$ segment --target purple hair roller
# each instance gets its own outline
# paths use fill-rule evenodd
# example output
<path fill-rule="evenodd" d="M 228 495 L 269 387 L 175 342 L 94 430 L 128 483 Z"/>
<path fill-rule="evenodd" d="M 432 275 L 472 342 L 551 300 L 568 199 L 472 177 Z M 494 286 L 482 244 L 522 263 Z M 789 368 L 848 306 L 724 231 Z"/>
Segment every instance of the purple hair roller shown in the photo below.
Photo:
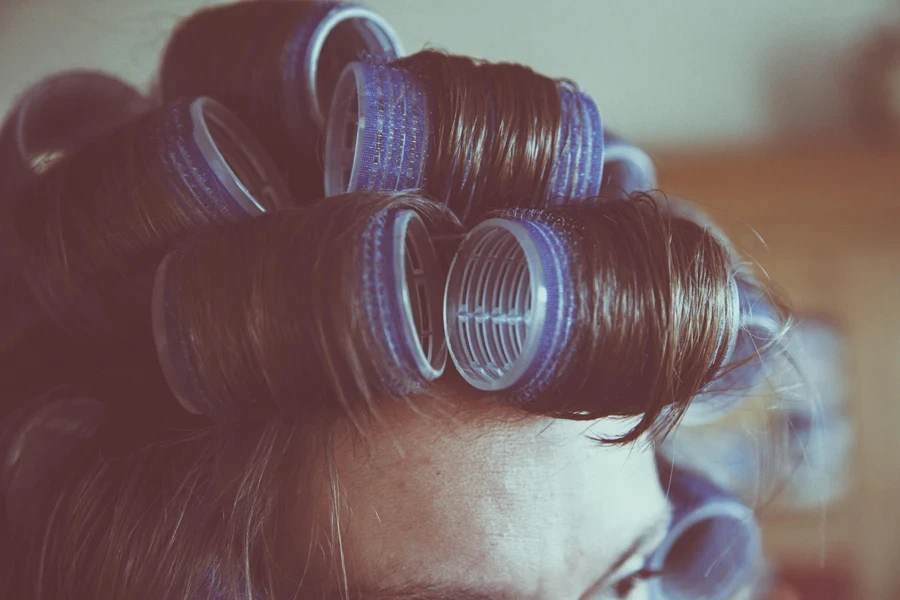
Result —
<path fill-rule="evenodd" d="M 428 179 L 429 161 L 429 145 L 434 143 L 431 105 L 427 83 L 422 77 L 399 68 L 363 62 L 349 64 L 338 82 L 326 132 L 325 153 L 325 191 L 328 196 L 355 190 L 399 190 L 425 187 Z M 559 147 L 544 205 L 598 196 L 602 179 L 604 151 L 602 122 L 596 104 L 589 96 L 566 85 L 560 88 L 562 120 Z"/>
<path fill-rule="evenodd" d="M 365 321 L 364 330 L 378 350 L 368 353 L 382 388 L 392 394 L 403 395 L 421 390 L 422 385 L 439 377 L 445 368 L 446 350 L 440 314 L 444 277 L 428 230 L 422 217 L 413 209 L 396 209 L 381 212 L 370 220 L 360 241 L 360 272 L 358 284 L 347 293 L 358 294 Z M 179 250 L 166 257 L 158 269 L 154 283 L 151 312 L 155 344 L 164 375 L 174 395 L 188 411 L 217 418 L 230 418 L 241 412 L 239 408 L 227 405 L 206 387 L 197 371 L 188 337 L 190 333 L 181 326 L 177 301 L 177 286 L 193 274 L 180 271 Z"/>
<path fill-rule="evenodd" d="M 0 160 L 3 176 L 4 202 L 15 201 L 16 193 L 58 156 L 70 152 L 86 142 L 150 109 L 150 102 L 132 87 L 110 75 L 98 71 L 74 70 L 57 73 L 42 80 L 23 93 L 7 116 L 0 132 Z"/>
<path fill-rule="evenodd" d="M 282 109 L 288 125 L 296 140 L 317 139 L 319 133 L 325 126 L 331 98 L 331 90 L 319 90 L 320 69 L 327 67 L 332 77 L 336 79 L 345 65 L 334 60 L 329 64 L 322 63 L 326 41 L 341 23 L 351 23 L 358 54 L 366 53 L 390 59 L 403 55 L 404 51 L 399 36 L 387 21 L 376 12 L 366 7 L 343 2 L 323 2 L 310 12 L 306 19 L 296 32 L 289 50 L 290 59 L 285 63 Z"/>
<path fill-rule="evenodd" d="M 400 69 L 368 62 L 355 62 L 348 65 L 338 82 L 326 132 L 325 153 L 325 194 L 331 196 L 348 191 L 365 190 L 404 190 L 424 187 L 428 158 L 428 150 L 432 136 L 430 106 L 425 82 L 421 77 Z"/>
<path fill-rule="evenodd" d="M 202 223 L 235 221 L 288 204 L 290 196 L 277 168 L 243 123 L 219 103 L 209 98 L 199 98 L 190 102 L 178 102 L 170 106 L 151 126 L 151 132 L 147 142 L 154 147 L 148 151 L 156 154 L 174 199 L 182 204 L 184 211 Z"/>
<path fill-rule="evenodd" d="M 773 502 L 787 509 L 816 509 L 834 501 L 846 492 L 850 482 L 853 430 L 840 401 L 843 372 L 840 356 L 840 342 L 828 325 L 813 321 L 802 321 L 787 334 L 785 373 L 775 375 L 779 389 L 765 421 L 736 419 L 727 424 L 681 428 L 661 444 L 658 451 L 669 461 L 702 472 L 718 485 L 732 492 L 750 505 Z"/>
<path fill-rule="evenodd" d="M 740 407 L 771 374 L 770 359 L 780 355 L 775 345 L 782 335 L 784 326 L 782 318 L 766 295 L 738 276 L 735 280 L 739 305 L 737 334 L 724 362 L 724 372 L 696 397 L 684 414 L 683 423 L 694 426 L 709 423 L 719 419 Z"/>
<path fill-rule="evenodd" d="M 578 89 L 564 84 L 560 89 L 561 108 L 560 143 L 548 190 L 549 197 L 544 199 L 546 204 L 560 204 L 575 200 L 594 198 L 600 193 L 605 157 L 604 131 L 599 111 L 592 98 Z"/>
<path fill-rule="evenodd" d="M 729 600 L 747 586 L 752 584 L 761 565 L 762 555 L 759 528 L 753 511 L 701 476 L 690 471 L 672 467 L 660 461 L 661 482 L 673 509 L 673 519 L 668 535 L 648 560 L 647 568 L 660 575 L 649 580 L 650 597 L 655 600 Z"/>
<path fill-rule="evenodd" d="M 447 353 L 441 313 L 444 278 L 431 237 L 421 216 L 414 209 L 383 211 L 371 221 L 364 234 L 360 285 L 363 306 L 371 331 L 376 332 L 375 341 L 382 349 L 381 384 L 393 393 L 401 395 L 415 391 L 422 382 L 433 381 L 442 375 L 446 364 Z"/>
<path fill-rule="evenodd" d="M 600 195 L 605 198 L 618 199 L 626 198 L 633 193 L 651 191 L 657 187 L 657 178 L 655 166 L 648 154 L 636 146 L 630 144 L 607 129 L 604 133 L 605 139 L 605 159 L 603 173 L 603 183 L 601 187 Z"/>
<path fill-rule="evenodd" d="M 572 245 L 566 227 L 531 210 L 516 209 L 481 223 L 471 230 L 462 243 L 450 267 L 445 293 L 444 318 L 450 356 L 462 377 L 479 390 L 512 390 L 522 397 L 529 397 L 545 389 L 560 366 L 571 359 L 575 306 L 574 291 L 569 273 L 572 257 Z"/>
<path fill-rule="evenodd" d="M 823 320 L 811 318 L 802 320 L 789 334 L 787 352 L 799 383 L 789 386 L 778 396 L 784 409 L 776 413 L 775 422 L 786 438 L 790 475 L 779 501 L 792 508 L 817 508 L 836 500 L 849 490 L 852 471 L 852 450 L 854 435 L 852 423 L 847 413 L 845 402 L 846 389 L 844 361 L 844 341 L 836 327 Z"/>

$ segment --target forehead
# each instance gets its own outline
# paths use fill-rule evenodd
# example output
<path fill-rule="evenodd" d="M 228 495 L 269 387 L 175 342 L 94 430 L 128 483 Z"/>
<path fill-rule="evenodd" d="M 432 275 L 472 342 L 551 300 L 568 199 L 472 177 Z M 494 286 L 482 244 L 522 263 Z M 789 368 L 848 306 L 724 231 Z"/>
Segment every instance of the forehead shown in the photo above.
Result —
<path fill-rule="evenodd" d="M 665 501 L 657 479 L 652 450 L 646 442 L 625 446 L 606 446 L 588 438 L 622 435 L 635 421 L 608 419 L 592 423 L 538 418 L 498 407 L 473 414 L 455 410 L 452 417 L 398 404 L 383 415 L 384 427 L 377 427 L 364 446 L 352 442 L 349 436 L 338 435 L 335 445 L 336 467 L 345 502 L 342 512 L 343 548 L 355 581 L 371 585 L 404 585 L 413 580 L 518 591 L 519 597 L 570 597 L 587 589 L 647 524 L 665 510 Z"/>

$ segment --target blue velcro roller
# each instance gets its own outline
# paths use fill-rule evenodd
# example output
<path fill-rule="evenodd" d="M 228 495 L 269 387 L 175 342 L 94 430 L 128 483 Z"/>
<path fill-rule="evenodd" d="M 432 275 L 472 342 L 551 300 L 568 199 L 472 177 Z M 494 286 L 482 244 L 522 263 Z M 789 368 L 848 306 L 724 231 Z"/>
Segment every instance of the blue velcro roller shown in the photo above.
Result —
<path fill-rule="evenodd" d="M 605 156 L 603 172 L 603 181 L 600 193 L 604 198 L 623 199 L 636 192 L 647 192 L 657 188 L 657 176 L 654 164 L 648 154 L 641 149 L 627 142 L 617 135 L 607 129 L 604 133 L 605 141 Z"/>
<path fill-rule="evenodd" d="M 762 554 L 759 527 L 752 510 L 729 495 L 698 474 L 678 468 L 671 468 L 666 462 L 660 462 L 661 482 L 673 509 L 673 521 L 667 536 L 648 561 L 647 568 L 660 574 L 649 580 L 650 597 L 654 600 L 730 600 L 740 591 L 753 582 L 761 565 Z"/>
<path fill-rule="evenodd" d="M 549 197 L 545 199 L 547 204 L 558 204 L 576 200 L 596 197 L 600 192 L 604 169 L 605 151 L 603 126 L 599 110 L 591 97 L 578 89 L 568 85 L 562 85 L 560 89 L 561 113 L 559 144 L 556 163 L 551 174 L 551 185 L 547 187 Z"/>
<path fill-rule="evenodd" d="M 826 321 L 811 318 L 802 320 L 789 334 L 787 353 L 791 360 L 787 375 L 790 381 L 779 394 L 780 410 L 776 409 L 774 419 L 786 439 L 787 469 L 785 486 L 778 503 L 794 508 L 816 508 L 834 501 L 847 493 L 852 475 L 852 449 L 854 438 L 853 426 L 848 414 L 845 402 L 846 389 L 844 359 L 844 341 L 836 328 Z M 791 376 L 798 381 L 790 385 Z"/>
<path fill-rule="evenodd" d="M 17 192 L 57 157 L 71 151 L 107 130 L 127 121 L 150 109 L 150 102 L 132 87 L 110 75 L 98 71 L 74 70 L 54 74 L 40 81 L 25 92 L 9 112 L 0 131 L 0 164 L 2 168 L 4 202 L 12 202 Z"/>
<path fill-rule="evenodd" d="M 290 204 L 290 196 L 278 169 L 244 124 L 220 104 L 209 98 L 199 98 L 189 102 L 181 101 L 173 104 L 152 123 L 147 142 L 154 145 L 161 165 L 168 175 L 165 179 L 175 200 L 180 202 L 185 212 L 201 222 L 239 221 L 245 217 Z"/>
<path fill-rule="evenodd" d="M 429 146 L 432 141 L 432 124 L 425 81 L 421 77 L 400 69 L 368 62 L 355 62 L 347 66 L 336 87 L 335 98 L 326 133 L 325 160 L 325 191 L 328 196 L 354 190 L 404 190 L 424 187 L 427 167 Z"/>
<path fill-rule="evenodd" d="M 423 384 L 439 377 L 445 368 L 447 355 L 440 309 L 445 278 L 424 220 L 416 211 L 408 209 L 385 210 L 372 218 L 360 240 L 360 276 L 352 289 L 345 290 L 347 294 L 358 294 L 364 322 L 360 326 L 363 335 L 367 336 L 365 354 L 380 383 L 379 388 L 393 395 L 403 395 L 420 391 Z M 180 324 L 177 286 L 192 274 L 179 271 L 179 250 L 164 259 L 157 271 L 152 294 L 152 319 L 154 339 L 164 375 L 174 395 L 188 411 L 218 418 L 230 418 L 242 411 L 226 404 L 229 400 L 207 386 L 199 375 L 194 359 L 190 333 Z M 288 343 L 305 344 L 305 340 L 292 340 Z M 313 260 L 299 255 L 295 260 Z"/>
<path fill-rule="evenodd" d="M 382 384 L 393 393 L 400 394 L 414 391 L 420 382 L 436 380 L 444 371 L 447 355 L 441 310 L 444 279 L 430 235 L 422 218 L 415 210 L 383 211 L 369 223 L 363 238 L 361 282 L 362 301 L 370 330 L 376 333 L 374 340 L 382 349 L 380 356 Z"/>
<path fill-rule="evenodd" d="M 784 371 L 773 373 L 776 386 L 765 395 L 773 404 L 748 414 L 749 419 L 736 419 L 706 427 L 681 428 L 661 444 L 658 451 L 669 461 L 701 471 L 712 481 L 735 494 L 748 504 L 774 504 L 787 509 L 819 508 L 841 497 L 849 488 L 852 454 L 853 428 L 844 410 L 842 400 L 843 374 L 840 341 L 828 325 L 814 321 L 803 321 L 786 335 Z"/>
<path fill-rule="evenodd" d="M 154 279 L 151 297 L 151 318 L 153 337 L 161 370 L 172 394 L 187 411 L 196 414 L 204 414 L 214 417 L 232 417 L 228 407 L 221 407 L 221 402 L 216 402 L 199 376 L 197 367 L 191 351 L 189 333 L 181 324 L 179 313 L 180 308 L 176 300 L 181 278 L 186 277 L 177 272 L 177 250 L 165 256 L 157 269 Z"/>
<path fill-rule="evenodd" d="M 295 140 L 317 139 L 320 132 L 325 126 L 335 83 L 346 63 L 324 51 L 329 37 L 341 24 L 350 24 L 353 37 L 343 39 L 342 44 L 352 43 L 356 54 L 352 59 L 358 59 L 360 54 L 368 54 L 389 59 L 404 55 L 404 50 L 399 36 L 392 27 L 381 15 L 367 7 L 341 2 L 321 2 L 311 11 L 295 32 L 288 50 L 288 59 L 284 61 L 282 112 Z"/>
<path fill-rule="evenodd" d="M 480 390 L 510 390 L 526 397 L 545 389 L 551 378 L 571 356 L 576 303 L 570 273 L 573 249 L 565 226 L 535 215 L 536 211 L 515 208 L 499 217 L 484 221 L 472 229 L 461 244 L 450 268 L 445 293 L 444 316 L 450 355 L 462 378 Z"/>
<path fill-rule="evenodd" d="M 400 190 L 412 188 L 428 188 L 429 149 L 435 143 L 429 87 L 423 78 L 402 68 L 365 62 L 349 64 L 338 82 L 326 131 L 325 154 L 325 191 L 328 196 L 355 190 Z M 562 119 L 558 152 L 544 204 L 549 205 L 566 201 L 595 197 L 599 194 L 604 161 L 603 127 L 597 106 L 589 96 L 568 85 L 560 85 Z"/>
<path fill-rule="evenodd" d="M 715 421 L 736 409 L 765 383 L 773 373 L 770 365 L 783 355 L 775 345 L 783 332 L 783 320 L 767 295 L 739 277 L 736 280 L 739 308 L 738 316 L 739 328 L 723 366 L 724 372 L 696 397 L 685 413 L 682 421 L 688 425 L 700 425 Z"/>

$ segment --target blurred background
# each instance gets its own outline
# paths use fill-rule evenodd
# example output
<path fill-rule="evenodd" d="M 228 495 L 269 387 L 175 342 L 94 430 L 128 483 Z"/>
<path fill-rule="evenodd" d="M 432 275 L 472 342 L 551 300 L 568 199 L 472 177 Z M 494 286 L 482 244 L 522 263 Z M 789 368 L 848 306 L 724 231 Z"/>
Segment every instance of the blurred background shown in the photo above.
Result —
<path fill-rule="evenodd" d="M 900 599 L 900 444 L 895 431 L 900 423 L 900 167 L 900 2 L 884 0 L 639 0 L 369 0 L 399 30 L 409 52 L 430 46 L 488 59 L 524 62 L 542 73 L 577 80 L 596 100 L 608 126 L 648 149 L 658 163 L 661 188 L 704 205 L 782 288 L 798 313 L 819 318 L 837 332 L 842 349 L 827 386 L 846 406 L 855 439 L 848 469 L 834 471 L 836 495 L 814 509 L 771 506 L 762 512 L 774 576 L 791 581 L 806 599 Z M 6 111 L 18 92 L 45 73 L 71 67 L 102 68 L 137 85 L 149 86 L 162 47 L 173 24 L 206 2 L 194 0 L 0 0 L 0 108 Z"/>

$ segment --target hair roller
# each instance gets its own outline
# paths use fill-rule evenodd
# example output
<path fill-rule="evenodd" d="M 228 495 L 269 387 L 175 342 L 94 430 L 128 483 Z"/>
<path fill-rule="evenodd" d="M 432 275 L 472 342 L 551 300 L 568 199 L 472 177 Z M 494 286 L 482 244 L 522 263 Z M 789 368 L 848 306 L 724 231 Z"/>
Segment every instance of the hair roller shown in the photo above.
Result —
<path fill-rule="evenodd" d="M 449 271 L 445 295 L 445 326 L 450 356 L 464 379 L 478 389 L 502 392 L 504 397 L 528 410 L 569 418 L 598 418 L 611 415 L 644 414 L 651 424 L 669 404 L 681 411 L 695 394 L 712 380 L 725 356 L 734 307 L 727 252 L 692 221 L 665 219 L 651 200 L 635 196 L 626 200 L 605 200 L 581 206 L 575 205 L 548 210 L 510 209 L 474 227 L 461 244 Z"/>
<path fill-rule="evenodd" d="M 170 101 L 182 96 L 208 95 L 222 102 L 248 122 L 275 158 L 298 199 L 311 200 L 321 196 L 321 171 L 318 161 L 320 133 L 324 126 L 337 79 L 347 64 L 364 56 L 383 57 L 387 61 L 403 54 L 402 44 L 397 34 L 386 20 L 369 8 L 342 2 L 305 2 L 274 0 L 266 2 L 243 2 L 201 10 L 183 22 L 171 37 L 164 55 L 159 76 L 162 96 Z"/>
<path fill-rule="evenodd" d="M 749 505 L 776 503 L 783 508 L 796 509 L 820 508 L 842 496 L 847 491 L 851 471 L 853 428 L 844 408 L 842 388 L 844 373 L 841 357 L 841 341 L 830 325 L 816 319 L 802 319 L 785 337 L 785 370 L 771 373 L 774 383 L 768 392 L 753 394 L 753 410 L 746 410 L 724 422 L 704 427 L 683 428 L 658 447 L 670 461 L 701 471 L 718 485 L 734 493 Z"/>
<path fill-rule="evenodd" d="M 527 397 L 543 392 L 554 370 L 565 370 L 565 360 L 570 358 L 575 317 L 577 311 L 572 266 L 575 260 L 576 240 L 572 234 L 575 224 L 534 210 L 520 210 L 481 222 L 469 232 L 454 258 L 447 281 L 444 314 L 450 355 L 459 372 L 468 383 L 481 390 L 518 392 Z"/>
<path fill-rule="evenodd" d="M 362 62 L 348 64 L 337 84 L 325 138 L 325 190 L 327 195 L 359 190 L 399 190 L 421 187 L 450 207 L 463 221 L 471 222 L 489 210 L 515 206 L 544 207 L 599 195 L 604 159 L 603 129 L 598 108 L 591 98 L 569 83 L 553 81 L 519 65 L 479 63 L 467 58 L 424 51 L 392 63 Z"/>
<path fill-rule="evenodd" d="M 648 154 L 641 149 L 627 142 L 617 135 L 607 129 L 604 133 L 605 154 L 604 159 L 603 183 L 599 194 L 605 198 L 624 198 L 636 192 L 649 192 L 657 187 L 657 176 L 655 166 Z"/>
<path fill-rule="evenodd" d="M 57 163 L 28 190 L 27 200 L 14 209 L 12 222 L 20 270 L 38 301 L 63 326 L 91 332 L 116 330 L 133 317 L 135 304 L 149 301 L 150 280 L 159 260 L 182 238 L 205 227 L 239 221 L 288 203 L 288 195 L 276 168 L 241 122 L 222 106 L 207 97 L 173 104 L 115 129 L 83 146 L 78 152 Z"/>
<path fill-rule="evenodd" d="M 150 109 L 150 102 L 135 89 L 118 79 L 98 71 L 74 70 L 61 72 L 45 78 L 25 91 L 8 114 L 0 131 L 0 163 L 3 167 L 5 202 L 9 203 L 17 197 L 17 191 L 32 181 L 37 174 L 47 169 L 54 159 L 71 151 L 107 130 L 130 120 Z"/>
<path fill-rule="evenodd" d="M 660 462 L 661 482 L 673 509 L 673 519 L 667 536 L 648 561 L 647 569 L 660 575 L 649 580 L 650 597 L 656 600 L 693 600 L 699 598 L 710 600 L 727 600 L 752 583 L 761 563 L 762 555 L 759 527 L 752 510 L 735 499 L 698 474 Z"/>
<path fill-rule="evenodd" d="M 436 205 L 412 196 L 366 194 L 332 198 L 305 209 L 284 210 L 221 232 L 208 232 L 165 258 L 156 275 L 152 307 L 154 337 L 162 370 L 173 392 L 187 410 L 221 419 L 322 410 L 321 404 L 299 405 L 297 389 L 311 390 L 308 398 L 338 397 L 342 402 L 373 399 L 374 395 L 409 395 L 441 375 L 447 358 L 440 314 L 444 276 L 430 236 L 455 221 Z"/>

